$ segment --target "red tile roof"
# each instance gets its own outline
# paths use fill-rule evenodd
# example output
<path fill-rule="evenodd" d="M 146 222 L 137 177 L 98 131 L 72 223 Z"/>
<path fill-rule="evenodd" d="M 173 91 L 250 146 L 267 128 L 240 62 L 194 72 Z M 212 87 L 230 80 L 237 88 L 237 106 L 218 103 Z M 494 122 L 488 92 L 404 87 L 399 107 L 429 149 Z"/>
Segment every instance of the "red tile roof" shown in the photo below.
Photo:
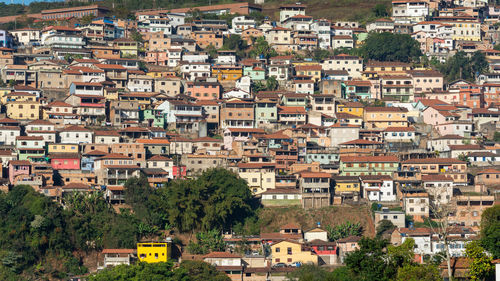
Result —
<path fill-rule="evenodd" d="M 340 158 L 341 162 L 399 162 L 399 159 L 395 156 L 341 156 Z"/>

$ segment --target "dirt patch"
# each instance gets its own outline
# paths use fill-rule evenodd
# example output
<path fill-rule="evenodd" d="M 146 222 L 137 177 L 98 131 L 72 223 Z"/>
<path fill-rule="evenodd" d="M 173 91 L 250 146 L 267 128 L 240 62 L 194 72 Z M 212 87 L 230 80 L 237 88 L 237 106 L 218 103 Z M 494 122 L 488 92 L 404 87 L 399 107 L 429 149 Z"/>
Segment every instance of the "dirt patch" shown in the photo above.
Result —
<path fill-rule="evenodd" d="M 267 233 L 270 232 L 277 232 L 281 226 L 290 223 L 295 223 L 300 225 L 303 230 L 307 230 L 316 226 L 318 222 L 324 227 L 328 225 L 334 226 L 349 221 L 353 223 L 359 222 L 362 226 L 364 231 L 363 235 L 371 237 L 375 236 L 375 227 L 368 206 L 334 206 L 318 209 L 310 209 L 306 210 L 298 206 L 294 207 L 281 207 L 265 208 L 260 212 L 261 228 L 261 232 Z"/>

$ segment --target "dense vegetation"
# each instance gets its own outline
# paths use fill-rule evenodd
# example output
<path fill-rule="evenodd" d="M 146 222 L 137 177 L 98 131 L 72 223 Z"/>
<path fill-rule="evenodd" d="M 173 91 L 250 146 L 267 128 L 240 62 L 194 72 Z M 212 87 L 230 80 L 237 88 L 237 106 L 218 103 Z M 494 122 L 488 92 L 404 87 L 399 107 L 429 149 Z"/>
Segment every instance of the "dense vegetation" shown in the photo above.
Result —
<path fill-rule="evenodd" d="M 358 281 L 381 280 L 410 280 L 415 281 L 419 280 L 436 281 L 441 280 L 436 264 L 423 265 L 413 262 L 414 254 L 414 243 L 413 239 L 408 239 L 401 245 L 396 247 L 388 244 L 387 240 L 364 238 L 359 241 L 360 249 L 348 254 L 345 260 L 345 266 L 329 272 L 320 267 L 312 266 L 304 266 L 289 275 L 290 280 L 305 281 L 321 280 L 334 281 Z"/>
<path fill-rule="evenodd" d="M 193 232 L 199 230 L 209 230 L 216 229 L 220 231 L 230 229 L 234 226 L 254 217 L 259 206 L 258 200 L 253 197 L 246 181 L 240 178 L 236 174 L 224 169 L 210 169 L 195 179 L 179 180 L 169 183 L 167 188 L 152 190 L 144 177 L 129 180 L 125 186 L 126 190 L 126 198 L 133 208 L 135 214 L 140 217 L 143 223 L 159 229 L 167 229 L 174 228 L 182 232 Z"/>
<path fill-rule="evenodd" d="M 172 281 L 180 281 L 184 280 L 197 281 L 204 281 L 208 280 L 219 281 L 228 281 L 231 279 L 221 272 L 220 272 L 213 266 L 200 261 L 183 261 L 178 268 L 174 268 L 172 263 L 155 263 L 151 264 L 145 263 L 139 263 L 135 265 L 122 265 L 106 269 L 96 274 L 92 275 L 87 279 L 90 281 Z"/>
<path fill-rule="evenodd" d="M 74 248 L 70 240 L 71 235 L 64 211 L 47 197 L 36 192 L 29 186 L 16 186 L 9 194 L 0 193 L 0 244 L 1 248 L 0 255 L 0 275 L 2 280 L 19 280 L 18 275 L 26 271 L 39 275 L 47 274 L 56 278 L 64 277 L 65 273 L 82 274 L 87 270 L 79 267 L 79 261 L 75 259 L 71 253 Z"/>
<path fill-rule="evenodd" d="M 484 73 L 488 71 L 488 65 L 489 65 L 483 52 L 477 51 L 470 56 L 468 56 L 464 51 L 458 51 L 454 56 L 450 58 L 444 63 L 435 63 L 435 65 L 439 71 L 443 74 L 448 82 L 451 82 L 458 79 L 462 79 L 470 81 L 474 81 L 477 77 L 477 75 Z"/>
<path fill-rule="evenodd" d="M 494 205 L 494 206 L 485 210 L 482 215 L 481 222 L 481 241 L 482 245 L 487 251 L 491 253 L 494 259 L 500 258 L 500 205 Z"/>
<path fill-rule="evenodd" d="M 10 193 L 0 193 L 0 261 L 0 280 L 18 280 L 17 275 L 21 274 L 31 277 L 38 275 L 54 278 L 63 278 L 68 275 L 82 274 L 87 271 L 75 252 L 79 252 L 83 255 L 106 248 L 135 248 L 137 241 L 143 238 L 154 239 L 175 227 L 176 231 L 193 233 L 202 230 L 206 231 L 197 234 L 199 241 L 191 246 L 197 248 L 199 252 L 204 253 L 214 250 L 222 250 L 220 232 L 238 224 L 241 229 L 247 220 L 255 222 L 258 208 L 245 181 L 229 171 L 215 168 L 204 173 L 196 180 L 181 180 L 170 182 L 165 189 L 152 190 L 145 177 L 129 179 L 126 184 L 126 196 L 133 210 L 123 209 L 118 213 L 105 201 L 102 193 L 98 192 L 85 194 L 79 193 L 64 197 L 62 201 L 64 208 L 47 197 L 34 191 L 30 186 L 16 186 Z M 219 245 L 212 242 L 218 238 Z"/>
<path fill-rule="evenodd" d="M 386 33 L 371 33 L 366 40 L 364 44 L 360 49 L 360 55 L 367 59 L 382 61 L 390 61 L 413 62 L 418 62 L 422 54 L 420 48 L 419 43 L 408 34 Z"/>

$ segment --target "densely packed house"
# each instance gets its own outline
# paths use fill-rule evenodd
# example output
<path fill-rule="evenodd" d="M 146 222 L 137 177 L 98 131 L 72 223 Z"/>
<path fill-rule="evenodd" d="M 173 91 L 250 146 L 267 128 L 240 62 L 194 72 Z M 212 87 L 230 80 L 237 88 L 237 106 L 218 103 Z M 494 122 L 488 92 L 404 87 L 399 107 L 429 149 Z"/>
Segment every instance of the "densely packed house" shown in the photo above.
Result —
<path fill-rule="evenodd" d="M 432 229 L 413 227 L 405 223 L 405 214 L 417 222 L 433 215 L 433 207 L 442 204 L 453 206 L 456 211 L 449 215 L 454 256 L 463 256 L 465 243 L 478 233 L 482 211 L 496 203 L 492 191 L 500 182 L 500 144 L 490 141 L 500 127 L 500 51 L 492 49 L 500 34 L 498 8 L 479 1 L 392 0 L 392 15 L 361 26 L 356 22 L 336 22 L 307 16 L 307 6 L 299 3 L 280 6 L 278 20 L 256 20 L 251 15 L 262 10 L 261 5 L 242 3 L 198 7 L 200 14 L 239 14 L 230 21 L 210 19 L 191 20 L 189 9 L 136 11 L 136 21 L 107 17 L 110 10 L 99 5 L 41 11 L 39 20 L 49 22 L 45 27 L 0 31 L 1 116 L 0 129 L 2 190 L 8 191 L 13 185 L 26 184 L 57 201 L 67 193 L 100 190 L 110 204 L 125 204 L 124 185 L 128 178 L 144 175 L 153 188 L 163 188 L 167 181 L 195 177 L 208 169 L 220 167 L 231 170 L 247 182 L 251 191 L 266 207 L 297 206 L 308 209 L 347 204 L 378 203 L 400 208 L 384 209 L 375 212 L 375 224 L 387 219 L 398 227 L 389 238 L 396 246 L 409 237 L 415 238 L 421 256 L 437 254 L 443 248 Z M 226 243 L 233 245 L 244 240 L 253 247 L 268 245 L 270 259 L 258 256 L 244 257 L 228 253 L 213 253 L 203 257 L 236 280 L 263 280 L 273 272 L 259 269 L 270 265 L 299 263 L 340 264 L 346 253 L 357 248 L 358 237 L 350 237 L 333 242 L 328 241 L 326 231 L 319 226 L 308 231 L 290 223 L 276 233 L 264 233 L 254 238 L 228 237 Z M 405 33 L 417 41 L 423 54 L 430 59 L 444 61 L 458 51 L 485 53 L 490 71 L 477 76 L 476 81 L 444 81 L 444 75 L 435 70 L 398 61 L 376 61 L 337 52 L 319 62 L 303 55 L 313 50 L 347 50 L 361 46 L 370 32 Z M 263 40 L 276 52 L 270 57 L 260 54 L 253 56 L 223 47 L 227 39 L 237 34 L 251 47 Z M 89 23 L 54 24 L 55 20 L 82 18 L 89 15 L 95 16 Z M 453 9 L 442 2 L 455 2 Z"/>

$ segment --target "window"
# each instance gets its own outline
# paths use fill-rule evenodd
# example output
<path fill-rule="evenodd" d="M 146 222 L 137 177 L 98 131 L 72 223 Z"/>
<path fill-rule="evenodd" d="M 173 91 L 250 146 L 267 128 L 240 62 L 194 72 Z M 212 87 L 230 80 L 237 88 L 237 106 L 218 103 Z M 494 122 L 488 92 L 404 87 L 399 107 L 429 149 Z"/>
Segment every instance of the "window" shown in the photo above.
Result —
<path fill-rule="evenodd" d="M 288 255 L 292 255 L 292 248 L 290 247 L 287 248 L 287 253 Z"/>
<path fill-rule="evenodd" d="M 280 252 L 280 248 L 278 246 L 276 249 L 275 247 L 275 252 L 278 253 Z M 278 260 L 279 262 L 279 259 Z"/>

